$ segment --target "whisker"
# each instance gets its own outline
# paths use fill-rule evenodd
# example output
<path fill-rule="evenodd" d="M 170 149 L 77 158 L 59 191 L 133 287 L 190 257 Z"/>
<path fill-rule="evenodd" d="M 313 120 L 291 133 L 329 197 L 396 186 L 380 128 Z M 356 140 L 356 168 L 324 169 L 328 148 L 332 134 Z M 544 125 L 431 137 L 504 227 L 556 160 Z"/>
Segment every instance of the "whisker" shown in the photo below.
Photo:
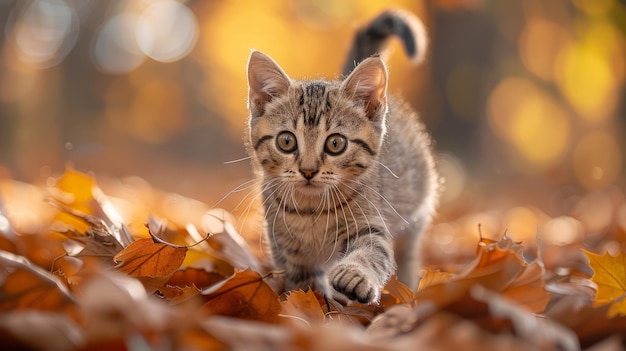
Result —
<path fill-rule="evenodd" d="M 245 157 L 238 159 L 228 161 L 224 161 L 223 164 L 226 165 L 232 164 L 243 161 L 248 160 L 252 158 L 252 156 L 249 156 Z"/>
<path fill-rule="evenodd" d="M 403 216 L 399 214 L 399 213 L 395 208 L 385 197 L 372 187 L 364 183 L 356 181 L 351 181 L 356 184 L 367 188 L 372 191 L 388 205 L 395 214 L 407 224 L 410 224 Z"/>
<path fill-rule="evenodd" d="M 343 192 L 335 185 L 333 185 L 333 189 L 337 195 L 342 197 L 345 203 L 352 218 L 354 224 L 356 236 L 358 238 L 359 229 L 358 222 L 352 209 L 350 205 L 350 202 Z M 349 229 L 348 221 L 346 217 L 345 211 L 342 205 L 342 211 L 344 211 L 344 217 L 346 221 L 347 240 L 346 247 L 346 251 L 349 251 L 350 241 L 350 237 L 351 237 Z"/>
<path fill-rule="evenodd" d="M 373 161 L 377 163 L 386 169 L 394 178 L 399 179 L 401 178 L 395 174 L 390 168 L 381 162 L 377 160 L 375 160 Z"/>
<path fill-rule="evenodd" d="M 239 185 L 232 190 L 226 194 L 211 207 L 215 208 L 216 207 L 223 201 L 228 197 L 234 193 L 249 189 L 254 186 L 255 182 L 259 181 L 259 178 L 255 178 L 248 180 Z"/>
<path fill-rule="evenodd" d="M 384 217 L 374 202 L 372 201 L 366 196 L 362 193 L 346 184 L 342 184 L 346 187 L 356 193 L 368 202 L 374 209 L 377 212 L 378 216 L 382 223 L 387 233 L 390 233 L 389 228 L 388 228 L 385 220 Z M 368 223 L 368 226 L 370 230 L 370 235 L 371 233 L 371 225 L 370 227 Z M 360 185 L 362 185 L 354 181 L 351 181 Z M 367 217 L 364 213 L 364 217 L 367 218 Z M 358 202 L 354 202 L 357 203 L 358 205 Z"/>
<path fill-rule="evenodd" d="M 242 212 L 241 216 L 243 220 L 240 220 L 240 224 L 239 229 L 241 231 L 243 223 L 246 222 L 251 210 L 253 205 L 257 199 L 263 195 L 263 190 L 267 190 L 276 188 L 278 186 L 275 179 L 266 182 L 261 185 L 261 189 L 248 203 L 246 207 Z M 240 202 L 235 209 L 239 208 L 243 202 L 255 191 L 250 191 Z M 262 207 L 265 208 L 266 202 L 272 197 L 268 196 L 269 197 L 265 198 L 261 204 Z"/>
<path fill-rule="evenodd" d="M 339 237 L 339 217 L 337 211 L 338 211 L 337 207 L 337 203 L 335 199 L 335 196 L 333 192 L 329 192 L 329 194 L 332 200 L 333 204 L 335 217 L 336 221 L 335 230 L 335 238 L 334 242 L 333 247 L 326 260 L 325 263 L 328 263 L 332 258 L 336 250 Z M 329 210 L 330 212 L 330 207 Z"/>

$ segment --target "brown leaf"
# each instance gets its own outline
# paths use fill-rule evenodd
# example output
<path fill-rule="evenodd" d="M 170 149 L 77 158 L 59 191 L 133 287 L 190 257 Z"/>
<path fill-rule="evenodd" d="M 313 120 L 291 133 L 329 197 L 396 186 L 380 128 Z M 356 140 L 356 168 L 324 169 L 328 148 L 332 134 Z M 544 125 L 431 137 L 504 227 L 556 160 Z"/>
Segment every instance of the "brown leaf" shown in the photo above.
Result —
<path fill-rule="evenodd" d="M 533 344 L 539 349 L 570 350 L 574 351 L 579 349 L 578 339 L 574 333 L 549 319 L 538 317 L 527 310 L 519 307 L 497 293 L 491 292 L 479 286 L 475 286 L 471 292 L 472 297 L 478 301 L 487 304 L 490 314 L 493 318 L 505 318 L 510 320 L 515 334 Z"/>
<path fill-rule="evenodd" d="M 613 335 L 625 335 L 626 327 L 626 317 L 620 316 L 609 318 L 608 313 L 611 305 L 608 304 L 595 307 L 590 305 L 579 305 L 575 299 L 569 305 L 562 308 L 550 310 L 547 314 L 548 317 L 576 333 L 582 348 L 586 348 L 601 340 Z"/>
<path fill-rule="evenodd" d="M 294 317 L 297 319 L 306 321 L 309 325 L 324 322 L 324 313 L 316 295 L 313 291 L 309 289 L 305 292 L 301 290 L 289 292 L 286 300 L 281 302 L 282 311 L 281 315 L 286 316 L 287 320 L 292 323 L 293 319 L 288 317 Z"/>
<path fill-rule="evenodd" d="M 58 179 L 54 187 L 50 189 L 50 193 L 55 201 L 60 204 L 61 210 L 56 213 L 55 220 L 68 226 L 69 230 L 74 230 L 79 233 L 84 233 L 90 226 L 94 226 L 95 223 L 89 223 L 93 220 L 109 229 L 109 231 L 121 246 L 126 246 L 134 240 L 121 219 L 121 217 L 108 199 L 96 184 L 95 180 L 89 175 L 68 168 L 62 177 Z"/>
<path fill-rule="evenodd" d="M 82 249 L 78 249 L 71 252 L 66 246 L 67 255 L 81 257 L 88 256 L 95 257 L 99 257 L 102 263 L 109 264 L 113 263 L 113 257 L 124 248 L 117 239 L 110 227 L 102 220 L 96 217 L 74 211 L 70 208 L 59 205 L 60 211 L 86 223 L 87 229 L 82 232 L 77 231 L 77 230 L 66 225 L 61 225 L 57 223 L 53 228 L 57 232 L 81 244 Z"/>
<path fill-rule="evenodd" d="M 278 295 L 265 283 L 263 278 L 256 272 L 248 270 L 238 272 L 231 278 L 219 286 L 218 290 L 208 289 L 209 292 L 205 298 L 205 308 L 212 313 L 244 319 L 273 323 L 278 322 L 278 316 L 281 310 L 281 306 L 278 300 Z M 206 294 L 206 289 L 202 294 Z"/>
<path fill-rule="evenodd" d="M 414 292 L 403 283 L 398 280 L 396 275 L 393 275 L 389 281 L 388 281 L 383 290 L 382 305 L 386 307 L 390 306 L 393 304 L 406 304 L 410 303 L 413 299 Z M 389 301 L 389 298 L 393 299 L 393 303 Z"/>
<path fill-rule="evenodd" d="M 55 311 L 64 312 L 74 317 L 75 299 L 59 278 L 35 265 L 23 257 L 6 252 L 0 250 L 0 279 L 4 282 L 0 288 L 0 311 L 22 310 L 29 309 L 34 310 Z"/>
<path fill-rule="evenodd" d="M 466 269 L 456 275 L 444 272 L 429 272 L 425 275 L 415 296 L 418 301 L 423 300 L 431 301 L 441 307 L 458 304 L 461 298 L 467 298 L 470 289 L 477 284 L 493 291 L 500 292 L 515 303 L 534 312 L 543 312 L 552 295 L 544 288 L 543 267 L 539 261 L 534 261 L 528 265 L 520 255 L 522 247 L 504 235 L 502 240 L 494 242 L 483 238 L 478 246 L 477 257 L 470 263 Z"/>
<path fill-rule="evenodd" d="M 227 278 L 226 276 L 213 272 L 209 272 L 203 269 L 188 267 L 176 271 L 170 278 L 167 283 L 169 285 L 182 287 L 187 286 L 194 285 L 199 288 L 202 289 L 209 287 Z"/>
<path fill-rule="evenodd" d="M 181 265 L 184 259 L 188 249 L 185 247 L 176 247 L 169 245 L 160 243 L 156 243 L 150 238 L 143 238 L 132 243 L 114 257 L 117 270 L 133 277 L 170 277 Z"/>

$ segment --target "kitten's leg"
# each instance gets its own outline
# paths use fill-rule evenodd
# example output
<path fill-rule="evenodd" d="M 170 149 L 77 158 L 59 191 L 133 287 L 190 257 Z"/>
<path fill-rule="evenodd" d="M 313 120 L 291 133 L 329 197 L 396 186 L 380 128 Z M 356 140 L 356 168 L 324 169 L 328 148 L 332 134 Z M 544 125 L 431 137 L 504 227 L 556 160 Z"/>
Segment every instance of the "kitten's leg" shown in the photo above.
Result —
<path fill-rule="evenodd" d="M 419 281 L 418 271 L 421 261 L 419 250 L 420 238 L 426 221 L 423 215 L 408 225 L 405 224 L 405 229 L 401 232 L 394 232 L 394 245 L 395 259 L 397 267 L 396 273 L 399 280 L 413 290 L 417 289 Z"/>
<path fill-rule="evenodd" d="M 350 251 L 331 268 L 328 273 L 328 280 L 333 289 L 349 299 L 364 303 L 372 303 L 378 301 L 381 289 L 393 272 L 394 264 L 393 252 L 390 244 L 385 235 L 382 231 L 373 228 L 369 230 L 362 232 L 351 246 Z"/>

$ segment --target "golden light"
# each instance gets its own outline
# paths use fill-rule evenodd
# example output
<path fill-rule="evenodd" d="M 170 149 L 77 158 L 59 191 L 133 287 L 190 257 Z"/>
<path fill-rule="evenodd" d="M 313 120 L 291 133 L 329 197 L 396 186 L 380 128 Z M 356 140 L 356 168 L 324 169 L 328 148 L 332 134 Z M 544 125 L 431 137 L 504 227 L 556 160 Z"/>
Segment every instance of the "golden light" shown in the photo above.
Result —
<path fill-rule="evenodd" d="M 520 34 L 518 43 L 520 58 L 525 67 L 536 76 L 548 81 L 553 80 L 555 62 L 558 56 L 561 51 L 571 39 L 566 30 L 559 26 L 558 24 L 539 17 L 535 17 L 528 20 L 526 25 Z"/>
<path fill-rule="evenodd" d="M 545 244 L 564 245 L 572 244 L 576 242 L 580 242 L 583 238 L 584 234 L 584 230 L 582 224 L 575 218 L 568 216 L 561 216 L 551 219 L 545 224 L 541 239 Z"/>
<path fill-rule="evenodd" d="M 504 226 L 507 230 L 508 236 L 517 241 L 531 242 L 535 240 L 538 234 L 538 229 L 545 224 L 547 220 L 547 216 L 536 209 L 527 207 L 514 207 L 507 211 L 504 217 Z"/>
<path fill-rule="evenodd" d="M 604 121 L 611 117 L 619 101 L 619 85 L 623 84 L 624 68 L 624 54 L 620 47 L 620 35 L 612 25 L 600 21 L 589 25 L 584 40 L 569 44 L 558 56 L 555 74 L 557 85 L 569 103 L 581 116 L 590 121 L 595 122 Z"/>
<path fill-rule="evenodd" d="M 499 83 L 489 97 L 488 108 L 489 125 L 496 135 L 509 142 L 522 157 L 533 167 L 525 171 L 531 171 L 547 167 L 560 160 L 569 142 L 570 134 L 570 123 L 566 112 L 551 97 L 540 90 L 531 82 L 523 78 L 506 78 Z"/>
<path fill-rule="evenodd" d="M 615 4 L 615 0 L 592 0 L 594 1 L 586 0 L 573 0 L 574 5 L 585 12 L 590 15 L 602 15 L 607 13 Z"/>
<path fill-rule="evenodd" d="M 622 165 L 623 155 L 617 142 L 613 136 L 604 131 L 595 131 L 586 135 L 575 147 L 572 158 L 574 173 L 579 183 L 584 187 L 588 189 L 596 189 L 604 187 L 614 182 L 620 174 Z"/>

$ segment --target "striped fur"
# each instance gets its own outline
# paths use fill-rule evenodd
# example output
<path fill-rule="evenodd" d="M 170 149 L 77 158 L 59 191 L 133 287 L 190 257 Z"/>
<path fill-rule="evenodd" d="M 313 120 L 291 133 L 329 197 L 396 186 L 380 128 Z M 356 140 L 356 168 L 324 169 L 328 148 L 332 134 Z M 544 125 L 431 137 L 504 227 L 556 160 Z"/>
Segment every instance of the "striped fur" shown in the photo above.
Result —
<path fill-rule="evenodd" d="M 428 139 L 415 113 L 398 100 L 386 97 L 387 71 L 380 57 L 358 58 L 361 63 L 342 81 L 314 80 L 293 80 L 267 55 L 253 51 L 248 64 L 249 98 L 248 105 L 250 112 L 247 145 L 255 169 L 262 180 L 262 193 L 266 229 L 274 264 L 285 271 L 286 290 L 314 288 L 329 296 L 367 303 L 377 302 L 382 287 L 398 265 L 399 277 L 413 288 L 417 282 L 416 242 L 419 235 L 434 211 L 437 183 Z M 395 260 L 392 236 L 396 241 Z"/>

